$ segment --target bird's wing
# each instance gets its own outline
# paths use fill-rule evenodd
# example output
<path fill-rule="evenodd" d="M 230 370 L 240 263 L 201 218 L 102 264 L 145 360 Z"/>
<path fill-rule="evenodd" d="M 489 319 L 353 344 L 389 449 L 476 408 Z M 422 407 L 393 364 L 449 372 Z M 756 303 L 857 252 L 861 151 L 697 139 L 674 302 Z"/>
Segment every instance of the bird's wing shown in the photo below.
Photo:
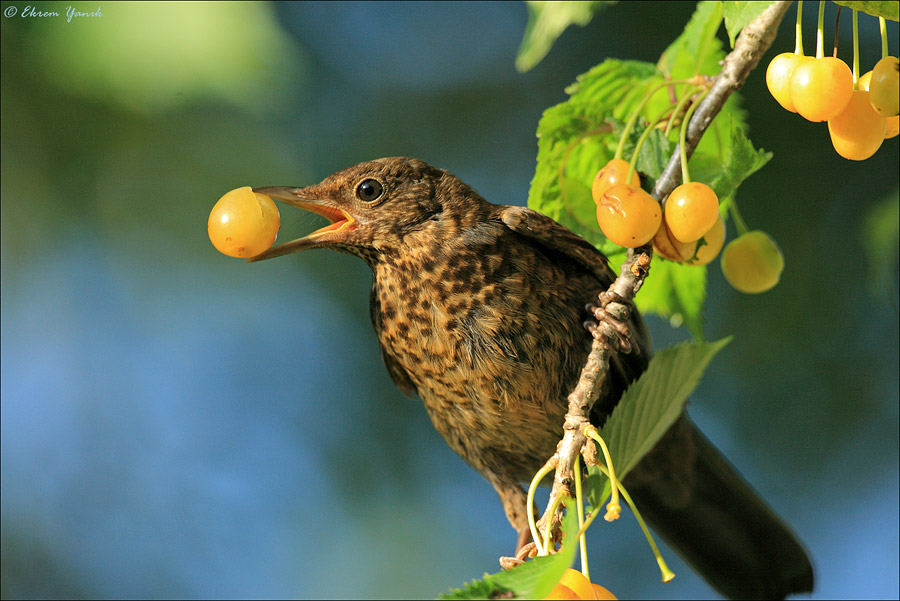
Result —
<path fill-rule="evenodd" d="M 506 206 L 500 210 L 500 219 L 509 229 L 528 238 L 546 248 L 566 256 L 582 265 L 598 279 L 603 286 L 609 286 L 615 279 L 615 274 L 608 265 L 606 257 L 592 245 L 554 220 L 538 212 L 524 207 Z"/>
<path fill-rule="evenodd" d="M 385 349 L 384 345 L 379 342 L 383 361 L 392 379 L 398 388 L 406 395 L 412 397 L 417 395 L 417 389 L 406 371 Z M 371 317 L 376 333 L 380 335 L 382 328 L 379 315 L 380 310 L 378 297 L 373 286 L 370 298 L 370 311 Z"/>
<path fill-rule="evenodd" d="M 592 245 L 556 221 L 533 210 L 522 207 L 506 206 L 501 209 L 500 218 L 507 227 L 546 249 L 548 255 L 561 255 L 575 262 L 596 278 L 602 290 L 608 289 L 615 280 L 615 274 L 608 264 L 606 257 Z M 628 322 L 632 347 L 631 353 L 613 353 L 610 364 L 616 380 L 615 386 L 623 390 L 644 371 L 652 353 L 652 344 L 649 332 L 639 313 L 635 310 L 631 314 Z M 605 416 L 613 408 L 597 403 L 594 408 L 594 414 Z M 620 393 L 611 397 L 613 404 L 618 402 Z M 594 418 L 595 423 L 600 424 L 599 418 Z"/>

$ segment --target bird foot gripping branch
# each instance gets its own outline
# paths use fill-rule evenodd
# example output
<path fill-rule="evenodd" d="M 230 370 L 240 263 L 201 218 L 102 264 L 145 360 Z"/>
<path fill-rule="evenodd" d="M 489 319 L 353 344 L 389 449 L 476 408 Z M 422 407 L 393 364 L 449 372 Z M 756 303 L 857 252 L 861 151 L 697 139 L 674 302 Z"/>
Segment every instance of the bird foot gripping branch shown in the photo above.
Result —
<path fill-rule="evenodd" d="M 632 334 L 627 324 L 627 316 L 622 321 L 605 309 L 611 302 L 615 302 L 626 307 L 629 311 L 633 306 L 633 302 L 623 297 L 614 291 L 606 291 L 599 295 L 599 305 L 588 304 L 586 308 L 593 316 L 596 321 L 587 321 L 583 324 L 595 340 L 605 336 L 608 339 L 614 339 L 615 350 L 626 354 L 630 352 L 632 348 L 631 338 Z M 645 273 L 640 277 L 647 277 Z"/>

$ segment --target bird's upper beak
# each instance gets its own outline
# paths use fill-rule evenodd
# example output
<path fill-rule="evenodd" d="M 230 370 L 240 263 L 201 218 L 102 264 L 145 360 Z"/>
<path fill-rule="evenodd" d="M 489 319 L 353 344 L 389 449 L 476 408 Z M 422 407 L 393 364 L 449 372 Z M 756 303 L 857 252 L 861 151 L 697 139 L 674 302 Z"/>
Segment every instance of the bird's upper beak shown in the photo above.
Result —
<path fill-rule="evenodd" d="M 247 260 L 253 262 L 267 259 L 295 252 L 316 246 L 328 241 L 335 240 L 339 234 L 355 229 L 359 225 L 357 220 L 333 201 L 318 197 L 327 195 L 318 190 L 319 186 L 311 186 L 303 188 L 280 186 L 253 188 L 254 192 L 267 195 L 274 199 L 318 214 L 328 219 L 332 223 L 301 238 L 282 244 L 274 246 L 261 254 Z"/>

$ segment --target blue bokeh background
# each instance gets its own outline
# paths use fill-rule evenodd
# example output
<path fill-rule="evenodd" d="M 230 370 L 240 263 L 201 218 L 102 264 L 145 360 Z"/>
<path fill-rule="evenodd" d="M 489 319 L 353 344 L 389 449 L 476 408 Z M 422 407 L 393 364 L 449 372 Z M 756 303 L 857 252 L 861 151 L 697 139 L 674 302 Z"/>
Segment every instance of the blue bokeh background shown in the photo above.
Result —
<path fill-rule="evenodd" d="M 204 232 L 209 208 L 223 192 L 244 185 L 306 185 L 360 160 L 393 155 L 414 155 L 456 173 L 495 203 L 524 204 L 534 167 L 536 125 L 544 109 L 565 99 L 564 87 L 606 56 L 654 61 L 690 18 L 693 3 L 626 2 L 600 12 L 588 27 L 569 29 L 538 68 L 521 75 L 512 66 L 527 18 L 521 3 L 109 3 L 40 3 L 41 15 L 27 15 L 25 2 L 2 3 L 2 404 L 2 597 L 7 598 L 231 597 L 428 598 L 497 568 L 496 557 L 510 553 L 515 539 L 491 487 L 443 444 L 420 405 L 397 392 L 383 367 L 368 318 L 369 269 L 354 257 L 316 251 L 251 265 L 217 254 Z M 734 333 L 736 339 L 715 361 L 692 401 L 693 417 L 797 531 L 815 560 L 818 582 L 813 598 L 898 598 L 898 403 L 897 138 L 864 163 L 845 162 L 832 151 L 826 129 L 784 111 L 769 97 L 759 68 L 743 90 L 753 142 L 776 156 L 740 190 L 741 209 L 752 226 L 770 231 L 783 247 L 787 264 L 780 286 L 762 296 L 744 297 L 729 289 L 716 264 L 710 270 L 707 333 L 712 340 Z M 716 595 L 669 551 L 664 551 L 678 577 L 664 586 L 636 523 L 621 521 L 591 530 L 592 575 L 623 598 L 704 598 Z M 321 225 L 317 217 L 282 209 L 282 241 Z M 861 16 L 863 65 L 880 53 L 875 19 Z M 792 9 L 764 63 L 793 46 Z M 688 336 L 655 318 L 651 323 L 658 347 Z M 806 14 L 807 52 L 811 52 L 815 14 Z M 897 53 L 897 23 L 888 23 L 892 55 Z M 850 48 L 849 18 L 844 17 L 840 44 Z M 825 23 L 833 23 L 835 5 L 828 3 Z"/>

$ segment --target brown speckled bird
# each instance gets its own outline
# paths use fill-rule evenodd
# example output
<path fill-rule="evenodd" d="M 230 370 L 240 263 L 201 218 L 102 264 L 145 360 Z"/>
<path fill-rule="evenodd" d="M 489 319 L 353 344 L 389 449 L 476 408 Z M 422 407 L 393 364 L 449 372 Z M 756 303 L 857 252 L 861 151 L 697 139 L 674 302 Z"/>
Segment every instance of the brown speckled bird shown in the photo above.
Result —
<path fill-rule="evenodd" d="M 312 248 L 329 248 L 361 257 L 372 268 L 371 315 L 387 369 L 402 392 L 420 397 L 434 425 L 448 444 L 494 486 L 514 529 L 526 529 L 526 499 L 522 486 L 553 453 L 561 436 L 567 396 L 576 383 L 592 342 L 584 327 L 585 309 L 615 278 L 603 255 L 587 242 L 546 216 L 525 208 L 491 204 L 453 175 L 412 158 L 388 158 L 357 164 L 308 187 L 268 187 L 255 190 L 330 219 L 331 224 L 304 237 L 272 248 L 254 261 Z M 649 522 L 721 593 L 735 598 L 776 598 L 812 589 L 812 569 L 801 545 L 777 517 L 684 415 L 625 480 Z M 632 311 L 632 352 L 613 356 L 611 374 L 592 413 L 592 422 L 600 425 L 618 401 L 624 388 L 645 369 L 653 348 L 640 315 Z"/>

